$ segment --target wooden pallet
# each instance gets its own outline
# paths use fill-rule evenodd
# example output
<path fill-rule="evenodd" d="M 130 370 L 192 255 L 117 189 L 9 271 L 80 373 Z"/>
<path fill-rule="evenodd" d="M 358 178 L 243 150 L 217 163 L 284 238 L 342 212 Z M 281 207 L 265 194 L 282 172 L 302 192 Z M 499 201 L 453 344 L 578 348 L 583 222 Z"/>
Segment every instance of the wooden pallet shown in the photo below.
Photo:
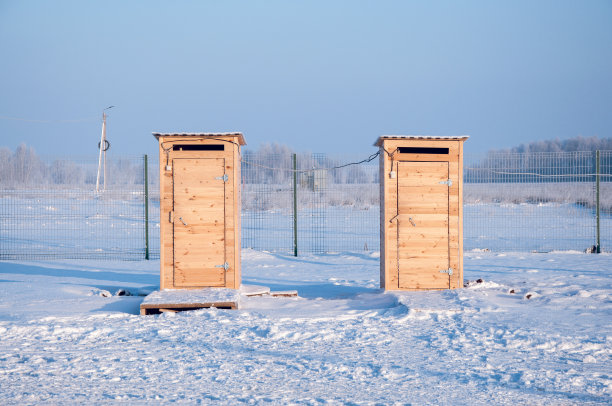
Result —
<path fill-rule="evenodd" d="M 234 310 L 239 308 L 241 297 L 265 296 L 278 297 L 297 297 L 298 294 L 296 290 L 279 291 L 273 292 L 268 287 L 253 285 L 242 285 L 240 290 L 225 288 L 181 289 L 168 289 L 154 292 L 145 297 L 140 306 L 140 314 L 145 315 L 165 313 L 174 313 L 182 311 L 195 310 L 205 308 L 232 309 Z"/>
<path fill-rule="evenodd" d="M 222 309 L 238 309 L 240 301 L 240 294 L 237 290 L 225 288 L 205 288 L 203 289 L 181 289 L 179 290 L 171 289 L 153 292 L 144 299 L 140 306 L 140 314 L 144 315 L 193 310 L 212 307 Z"/>

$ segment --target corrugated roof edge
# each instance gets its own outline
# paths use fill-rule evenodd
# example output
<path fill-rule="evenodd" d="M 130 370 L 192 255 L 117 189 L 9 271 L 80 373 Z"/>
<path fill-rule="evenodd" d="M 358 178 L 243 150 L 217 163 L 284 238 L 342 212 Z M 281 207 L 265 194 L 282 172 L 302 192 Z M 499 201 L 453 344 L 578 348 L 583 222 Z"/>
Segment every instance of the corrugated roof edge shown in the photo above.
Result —
<path fill-rule="evenodd" d="M 237 137 L 239 145 L 246 145 L 242 132 L 228 132 L 206 133 L 190 133 L 186 132 L 180 133 L 168 133 L 152 132 L 153 136 L 157 139 L 161 136 L 182 137 L 194 137 L 198 136 L 203 137 L 219 137 L 223 136 L 230 137 Z"/>
<path fill-rule="evenodd" d="M 374 146 L 381 146 L 382 140 L 389 139 L 413 139 L 434 140 L 451 140 L 466 141 L 469 137 L 468 135 L 452 136 L 440 136 L 418 135 L 383 135 L 378 138 L 374 144 Z"/>

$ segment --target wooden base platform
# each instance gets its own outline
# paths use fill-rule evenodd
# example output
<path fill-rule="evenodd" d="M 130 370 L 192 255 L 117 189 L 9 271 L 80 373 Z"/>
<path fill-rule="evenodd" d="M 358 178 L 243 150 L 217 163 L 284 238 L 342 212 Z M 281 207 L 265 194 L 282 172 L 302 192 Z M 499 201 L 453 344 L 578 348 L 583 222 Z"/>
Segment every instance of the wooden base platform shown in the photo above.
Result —
<path fill-rule="evenodd" d="M 264 296 L 281 297 L 297 297 L 297 291 L 293 290 L 285 291 L 271 292 L 268 287 L 252 285 L 242 285 L 240 290 L 225 288 L 181 289 L 170 289 L 154 292 L 145 297 L 140 306 L 140 314 L 145 315 L 194 310 L 205 308 L 232 309 L 238 309 L 240 304 L 240 297 Z"/>
<path fill-rule="evenodd" d="M 205 308 L 238 309 L 240 300 L 240 291 L 227 288 L 205 288 L 203 289 L 171 289 L 153 292 L 144 299 L 140 306 L 140 315 L 157 314 L 167 312 L 174 312 L 200 309 Z"/>

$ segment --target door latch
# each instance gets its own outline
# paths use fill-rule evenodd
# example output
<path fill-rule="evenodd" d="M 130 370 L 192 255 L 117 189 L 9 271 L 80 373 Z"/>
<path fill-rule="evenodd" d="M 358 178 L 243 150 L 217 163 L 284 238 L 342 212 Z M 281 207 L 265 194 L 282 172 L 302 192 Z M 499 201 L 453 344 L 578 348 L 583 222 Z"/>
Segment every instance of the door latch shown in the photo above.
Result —
<path fill-rule="evenodd" d="M 453 275 L 453 271 L 452 268 L 449 267 L 449 268 L 445 270 L 441 270 L 438 272 L 443 273 L 445 273 L 449 275 L 449 276 Z"/>
<path fill-rule="evenodd" d="M 449 179 L 445 181 L 440 181 L 439 184 L 445 184 L 450 187 L 452 186 L 452 181 L 453 180 Z"/>
<path fill-rule="evenodd" d="M 226 272 L 229 268 L 229 265 L 226 261 L 223 265 L 215 265 L 215 268 L 223 268 Z"/>
<path fill-rule="evenodd" d="M 229 178 L 227 174 L 223 174 L 225 175 L 219 177 L 215 177 L 215 180 L 224 180 L 222 181 L 227 182 Z"/>

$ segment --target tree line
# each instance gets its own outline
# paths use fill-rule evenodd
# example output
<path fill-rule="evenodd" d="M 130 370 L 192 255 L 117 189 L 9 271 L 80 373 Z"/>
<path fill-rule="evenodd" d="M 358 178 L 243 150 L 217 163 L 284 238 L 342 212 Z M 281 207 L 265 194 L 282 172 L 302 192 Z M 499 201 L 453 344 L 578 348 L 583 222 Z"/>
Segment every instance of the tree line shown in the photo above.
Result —
<path fill-rule="evenodd" d="M 244 183 L 251 184 L 290 184 L 293 180 L 293 155 L 296 154 L 296 163 L 298 183 L 302 185 L 312 183 L 313 177 L 328 184 L 361 184 L 378 182 L 378 170 L 376 165 L 378 161 L 374 161 L 374 165 L 352 165 L 339 169 L 330 169 L 347 163 L 350 158 L 340 158 L 320 153 L 296 153 L 286 145 L 272 144 L 264 144 L 256 150 L 243 150 L 242 155 L 242 178 Z"/>
<path fill-rule="evenodd" d="M 46 187 L 54 185 L 65 187 L 93 187 L 96 182 L 98 161 L 92 159 L 84 161 L 73 160 L 69 158 L 53 159 L 42 159 L 33 148 L 22 143 L 13 151 L 5 147 L 0 147 L 0 186 L 11 188 L 25 186 L 33 187 L 35 186 Z M 113 186 L 143 184 L 143 167 L 141 161 L 133 159 L 107 159 L 107 187 Z"/>
<path fill-rule="evenodd" d="M 478 162 L 466 166 L 466 182 L 511 182 L 542 181 L 541 175 L 573 175 L 565 179 L 550 177 L 556 181 L 591 181 L 594 168 L 594 153 L 561 154 L 565 152 L 594 151 L 612 151 L 612 138 L 584 137 L 576 137 L 564 140 L 558 139 L 532 142 L 508 149 L 492 150 Z M 242 178 L 244 183 L 255 184 L 287 184 L 293 181 L 293 153 L 297 158 L 297 169 L 304 172 L 297 173 L 301 184 L 308 183 L 312 177 L 330 184 L 361 184 L 378 182 L 378 172 L 375 160 L 371 165 L 354 165 L 341 169 L 316 171 L 320 168 L 331 168 L 347 163 L 345 158 L 340 159 L 326 154 L 296 153 L 286 145 L 266 144 L 255 150 L 243 150 Z M 32 147 L 22 144 L 13 151 L 5 147 L 0 147 L 0 186 L 6 187 L 45 185 L 84 186 L 96 185 L 97 159 L 80 162 L 69 158 L 55 159 L 41 159 Z M 121 158 L 108 160 L 107 185 L 128 185 L 143 184 L 143 169 L 141 160 Z M 609 174 L 612 170 L 612 154 L 602 155 L 600 173 Z M 604 181 L 612 180 L 608 176 Z"/>
<path fill-rule="evenodd" d="M 530 153 L 553 152 L 567 152 L 590 151 L 603 150 L 612 151 L 612 138 L 584 137 L 578 136 L 573 138 L 562 140 L 558 138 L 551 140 L 535 141 L 508 149 L 492 150 L 491 153 Z"/>
<path fill-rule="evenodd" d="M 564 140 L 558 139 L 532 142 L 508 149 L 492 150 L 483 158 L 475 163 L 465 165 L 465 175 L 464 179 L 466 183 L 488 183 L 492 182 L 511 183 L 571 182 L 593 182 L 596 169 L 596 150 L 607 151 L 600 156 L 600 174 L 612 174 L 612 138 L 585 137 L 580 136 Z M 612 177 L 606 176 L 600 179 L 608 182 L 612 181 Z"/>

